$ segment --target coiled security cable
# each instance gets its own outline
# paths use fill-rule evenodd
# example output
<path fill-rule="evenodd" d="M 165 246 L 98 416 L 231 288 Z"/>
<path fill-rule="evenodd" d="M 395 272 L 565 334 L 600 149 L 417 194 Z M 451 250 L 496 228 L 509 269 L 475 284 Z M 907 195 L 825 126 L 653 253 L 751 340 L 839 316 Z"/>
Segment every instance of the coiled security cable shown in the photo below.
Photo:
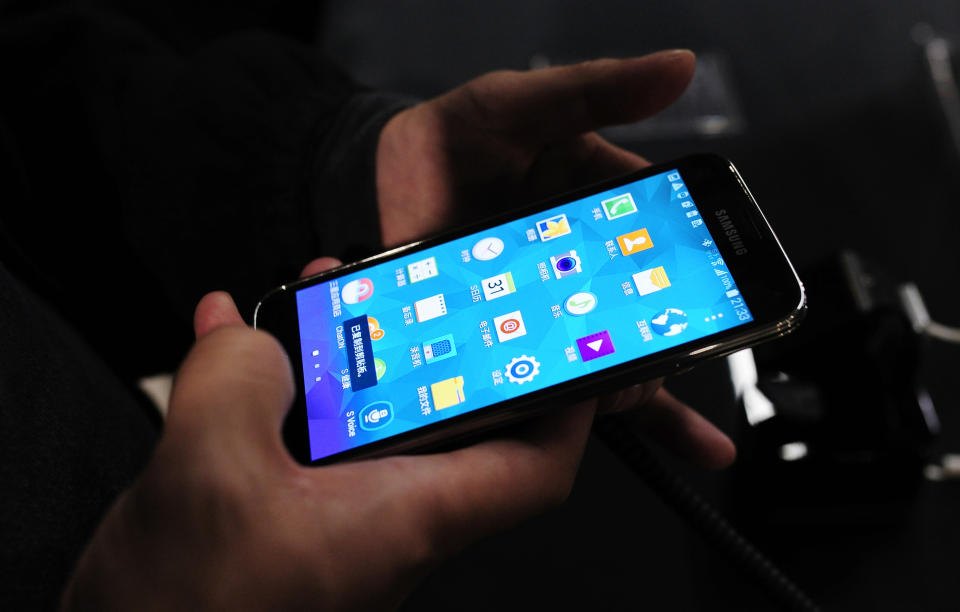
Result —
<path fill-rule="evenodd" d="M 678 476 L 667 469 L 636 435 L 631 432 L 622 419 L 613 414 L 597 419 L 593 430 L 615 455 L 647 483 L 650 488 L 669 506 L 681 516 L 712 545 L 721 550 L 743 571 L 759 583 L 762 588 L 782 609 L 799 612 L 812 612 L 821 610 L 810 597 L 776 567 L 769 559 L 747 540 L 711 505 Z"/>

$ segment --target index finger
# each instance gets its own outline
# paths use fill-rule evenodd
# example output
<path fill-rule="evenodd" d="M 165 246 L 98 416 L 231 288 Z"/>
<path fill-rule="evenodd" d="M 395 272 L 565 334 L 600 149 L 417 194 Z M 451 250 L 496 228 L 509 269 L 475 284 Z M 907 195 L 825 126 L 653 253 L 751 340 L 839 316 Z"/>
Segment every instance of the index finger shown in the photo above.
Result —
<path fill-rule="evenodd" d="M 638 58 L 595 60 L 572 65 L 525 72 L 497 72 L 482 76 L 451 92 L 448 96 L 460 96 L 468 101 L 473 108 L 482 127 L 524 138 L 532 138 L 543 143 L 555 142 L 606 126 L 634 122 L 658 112 L 678 98 L 688 85 L 695 69 L 695 56 L 690 50 L 672 50 L 659 52 Z"/>
<path fill-rule="evenodd" d="M 302 270 L 300 274 L 300 278 L 312 276 L 343 265 L 338 259 L 331 257 L 320 257 L 309 262 Z"/>
<path fill-rule="evenodd" d="M 595 402 L 590 401 L 576 405 L 553 409 L 541 418 L 529 423 L 513 436 L 503 436 L 450 452 L 407 458 L 417 464 L 400 486 L 408 493 L 417 492 L 408 499 L 423 507 L 410 513 L 418 519 L 416 527 L 425 530 L 435 552 L 442 556 L 450 554 L 472 541 L 539 513 L 563 501 L 569 494 L 588 438 L 595 411 Z"/>

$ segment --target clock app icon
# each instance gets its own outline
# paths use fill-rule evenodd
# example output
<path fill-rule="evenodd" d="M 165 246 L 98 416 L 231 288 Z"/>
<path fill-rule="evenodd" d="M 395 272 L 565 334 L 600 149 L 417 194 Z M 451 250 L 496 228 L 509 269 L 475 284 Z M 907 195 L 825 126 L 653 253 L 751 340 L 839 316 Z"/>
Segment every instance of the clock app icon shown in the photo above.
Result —
<path fill-rule="evenodd" d="M 504 244 L 502 240 L 496 237 L 484 237 L 474 244 L 472 250 L 472 254 L 475 259 L 482 261 L 489 261 L 499 256 L 504 251 Z"/>

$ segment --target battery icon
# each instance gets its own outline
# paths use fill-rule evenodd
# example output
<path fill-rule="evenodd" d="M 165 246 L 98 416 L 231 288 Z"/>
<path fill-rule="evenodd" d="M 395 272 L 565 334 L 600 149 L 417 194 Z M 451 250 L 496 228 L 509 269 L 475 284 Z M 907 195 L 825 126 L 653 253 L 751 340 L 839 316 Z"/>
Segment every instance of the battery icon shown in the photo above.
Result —
<path fill-rule="evenodd" d="M 733 289 L 728 291 L 725 294 L 727 298 L 731 298 L 735 297 L 739 295 L 739 291 L 737 289 Z"/>

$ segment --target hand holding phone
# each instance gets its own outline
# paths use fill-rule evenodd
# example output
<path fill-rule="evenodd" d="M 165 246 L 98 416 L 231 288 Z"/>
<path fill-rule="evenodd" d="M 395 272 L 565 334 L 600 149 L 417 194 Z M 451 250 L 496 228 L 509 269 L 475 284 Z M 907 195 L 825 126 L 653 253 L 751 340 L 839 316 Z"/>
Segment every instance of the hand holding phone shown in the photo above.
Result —
<path fill-rule="evenodd" d="M 595 400 L 565 407 L 511 431 L 509 437 L 492 439 L 446 454 L 397 457 L 315 468 L 292 464 L 278 432 L 294 391 L 288 363 L 275 340 L 246 328 L 229 295 L 220 292 L 207 295 L 197 307 L 194 324 L 199 339 L 178 374 L 164 435 L 145 473 L 113 505 L 80 560 L 63 599 L 63 609 L 132 609 L 146 601 L 170 609 L 249 608 L 279 609 L 299 601 L 299 607 L 365 609 L 395 606 L 430 567 L 474 539 L 510 525 L 563 500 L 572 485 L 596 407 Z M 732 460 L 730 443 L 703 419 L 662 391 L 648 403 L 647 427 L 673 448 L 714 465 Z M 322 273 L 340 262 L 327 258 L 308 264 L 304 274 Z M 619 397 L 628 406 L 641 399 L 631 391 Z M 227 539 L 219 528 L 230 526 Z"/>
<path fill-rule="evenodd" d="M 600 395 L 692 365 L 705 357 L 721 355 L 789 331 L 803 313 L 804 292 L 789 262 L 733 165 L 716 156 L 695 156 L 592 186 L 456 232 L 395 250 L 324 275 L 282 286 L 267 296 L 257 309 L 256 323 L 275 334 L 294 357 L 299 395 L 287 427 L 288 443 L 299 461 L 321 462 L 421 448 L 526 417 L 563 401 Z"/>
<path fill-rule="evenodd" d="M 225 295 L 207 297 L 196 312 L 200 340 L 179 375 L 168 428 L 148 470 L 111 510 L 83 557 L 64 606 L 128 609 L 147 599 L 162 607 L 280 607 L 287 605 L 370 608 L 395 605 L 429 565 L 468 541 L 557 503 L 568 493 L 597 401 L 555 409 L 510 431 L 509 437 L 495 438 L 441 455 L 403 456 L 310 469 L 292 465 L 276 434 L 291 391 L 283 360 L 270 339 L 240 328 L 241 318 Z M 552 193 L 589 181 L 643 164 L 641 159 L 583 132 L 605 124 L 636 120 L 664 106 L 680 93 L 692 70 L 692 54 L 681 52 L 619 62 L 607 61 L 520 75 L 490 75 L 472 84 L 474 92 L 459 91 L 459 110 L 448 95 L 429 102 L 435 113 L 418 127 L 434 128 L 439 120 L 462 131 L 427 130 L 436 140 L 413 153 L 410 144 L 423 144 L 424 131 L 385 130 L 378 154 L 378 186 L 391 185 L 386 194 L 402 203 L 421 204 L 423 183 L 433 185 L 439 198 L 426 197 L 439 208 L 419 220 L 400 207 L 386 206 L 386 213 L 400 213 L 398 224 L 382 218 L 388 229 L 400 231 L 384 240 L 396 244 L 430 232 L 451 219 L 449 204 L 467 193 L 478 197 L 471 203 L 487 210 L 494 194 L 477 186 L 500 183 L 515 188 L 517 171 Z M 653 426 L 667 438 L 679 438 L 713 464 L 730 461 L 729 441 L 696 415 L 661 391 L 650 402 Z M 387 169 L 384 160 L 414 159 L 414 169 L 450 140 L 468 144 L 430 167 L 457 170 L 437 181 L 437 172 L 421 181 L 408 181 L 412 194 L 397 188 L 410 176 L 411 167 Z M 492 126 L 463 119 L 463 107 L 484 99 L 478 85 L 486 88 L 487 102 L 506 99 L 523 104 L 500 109 L 494 145 L 479 133 Z M 549 262 L 564 280 L 584 274 L 583 250 L 551 254 Z M 461 347 L 437 334 L 429 344 L 432 366 L 455 363 Z M 495 305 L 517 297 L 522 287 L 504 274 L 486 284 Z M 358 282 L 339 299 L 369 306 L 382 295 L 373 283 Z M 452 313 L 445 300 L 430 299 L 435 293 L 421 296 L 425 321 L 439 323 Z M 405 273 L 420 286 L 444 276 L 446 270 L 427 260 Z M 366 316 L 370 341 L 390 339 L 391 328 Z M 475 261 L 503 261 L 498 242 L 489 240 Z M 536 366 L 522 357 L 513 365 L 515 378 L 530 378 Z M 588 295 L 568 301 L 572 311 L 597 310 Z M 291 351 L 298 394 L 304 379 L 302 361 Z M 504 331 L 516 335 L 525 328 L 517 317 L 506 317 Z M 516 166 L 476 163 L 479 152 L 495 162 L 509 158 Z M 272 305 L 262 307 L 260 322 L 270 327 Z M 626 405 L 638 397 L 632 387 L 618 396 Z M 625 242 L 630 250 L 644 243 L 636 235 Z M 302 423 L 290 418 L 291 432 L 303 433 Z M 400 144 L 399 156 L 386 155 L 391 143 Z M 478 177 L 472 172 L 478 167 L 499 172 Z M 391 415 L 378 407 L 375 425 Z M 586 112 L 547 116 L 542 110 Z M 491 90 L 494 79 L 513 91 Z M 516 198 L 496 197 L 497 204 L 510 205 Z M 390 508 L 390 520 L 383 520 L 385 502 Z M 591 91 L 586 106 L 577 96 Z M 457 398 L 458 384 L 445 386 Z M 617 216 L 627 204 L 611 209 Z M 216 593 L 224 599 L 203 601 Z M 309 273 L 324 272 L 312 264 Z"/>

